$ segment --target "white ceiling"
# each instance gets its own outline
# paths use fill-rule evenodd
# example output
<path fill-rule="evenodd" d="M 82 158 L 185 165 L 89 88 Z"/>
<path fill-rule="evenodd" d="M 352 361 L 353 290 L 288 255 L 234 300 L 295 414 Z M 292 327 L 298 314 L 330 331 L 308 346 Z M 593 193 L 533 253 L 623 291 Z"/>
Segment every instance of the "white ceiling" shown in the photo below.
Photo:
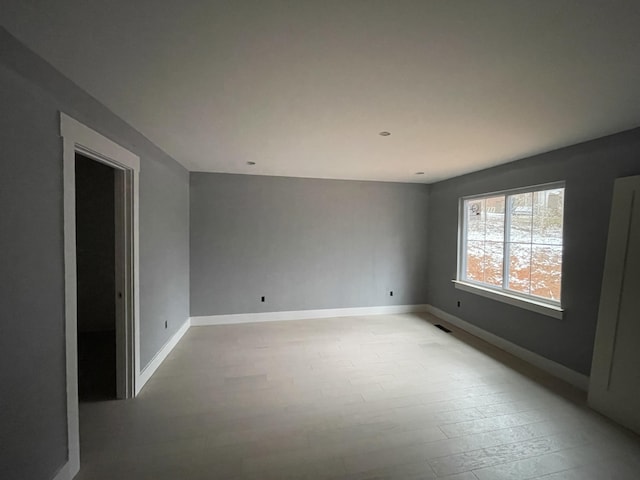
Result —
<path fill-rule="evenodd" d="M 279 1 L 149 0 L 2 0 L 2 21 L 6 29 L 192 171 L 416 182 L 431 182 L 635 127 L 640 125 L 640 2 L 636 0 L 505 0 L 501 1 L 303 0 Z M 378 136 L 379 131 L 391 131 L 391 137 Z"/>

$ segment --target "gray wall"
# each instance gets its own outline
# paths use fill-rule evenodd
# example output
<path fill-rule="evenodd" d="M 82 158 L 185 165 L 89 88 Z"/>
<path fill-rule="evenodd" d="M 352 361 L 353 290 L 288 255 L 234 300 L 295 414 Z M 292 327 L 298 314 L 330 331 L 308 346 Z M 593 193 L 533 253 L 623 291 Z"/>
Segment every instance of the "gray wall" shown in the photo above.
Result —
<path fill-rule="evenodd" d="M 62 198 L 62 172 L 58 161 L 59 139 L 49 131 L 55 127 L 55 117 L 45 114 L 54 107 L 45 99 L 33 101 L 41 93 L 30 85 L 24 85 L 17 75 L 0 65 L 0 156 L 0 203 L 2 207 L 0 218 L 0 269 L 2 280 L 0 291 L 0 378 L 0 479 L 49 479 L 64 462 L 66 454 L 65 373 L 64 356 Z M 0 38 L 0 48 L 4 48 L 4 39 Z"/>
<path fill-rule="evenodd" d="M 429 216 L 429 303 L 534 352 L 584 374 L 589 374 L 596 325 L 614 178 L 640 173 L 640 128 L 625 132 L 431 185 Z M 565 204 L 562 302 L 566 311 L 563 319 L 559 320 L 455 289 L 451 281 L 456 275 L 458 212 L 458 199 L 463 196 L 562 180 L 566 181 Z M 461 307 L 455 305 L 460 299 Z"/>
<path fill-rule="evenodd" d="M 144 156 L 141 160 L 140 187 L 140 245 L 141 365 L 146 365 L 174 333 L 182 326 L 189 316 L 189 185 L 188 172 L 174 161 L 154 162 Z M 169 329 L 164 329 L 165 320 Z"/>
<path fill-rule="evenodd" d="M 115 169 L 76 153 L 76 247 L 77 279 L 77 323 L 79 332 L 115 331 Z"/>
<path fill-rule="evenodd" d="M 0 292 L 0 383 L 2 390 L 0 397 L 0 476 L 3 480 L 50 479 L 67 460 L 64 344 L 64 324 L 62 146 L 59 134 L 59 109 L 63 111 L 141 156 L 140 191 L 141 319 L 142 365 L 146 364 L 188 317 L 188 235 L 188 172 L 141 135 L 0 28 L 0 199 L 3 211 L 0 217 L 0 269 L 2 281 Z M 166 318 L 170 328 L 163 329 Z"/>
<path fill-rule="evenodd" d="M 191 316 L 224 314 L 422 303 L 426 302 L 426 272 L 428 209 L 428 187 L 423 185 L 202 173 L 191 173 Z M 266 303 L 260 301 L 261 296 L 266 296 Z"/>

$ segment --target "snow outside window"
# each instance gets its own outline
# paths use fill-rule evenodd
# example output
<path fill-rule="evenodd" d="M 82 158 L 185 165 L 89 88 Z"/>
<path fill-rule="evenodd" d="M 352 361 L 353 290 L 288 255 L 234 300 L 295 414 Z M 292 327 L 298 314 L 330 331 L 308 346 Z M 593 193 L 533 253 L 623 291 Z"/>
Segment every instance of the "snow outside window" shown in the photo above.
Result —
<path fill-rule="evenodd" d="M 556 305 L 560 305 L 561 295 L 563 228 L 564 185 L 537 187 L 463 199 L 461 213 L 461 235 L 458 280 Z"/>

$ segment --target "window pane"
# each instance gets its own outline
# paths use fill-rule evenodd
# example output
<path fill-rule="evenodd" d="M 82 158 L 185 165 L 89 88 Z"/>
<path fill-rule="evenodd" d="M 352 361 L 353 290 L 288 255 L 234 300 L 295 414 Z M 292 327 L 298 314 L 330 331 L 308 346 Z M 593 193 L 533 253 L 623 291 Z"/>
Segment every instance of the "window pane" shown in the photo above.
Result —
<path fill-rule="evenodd" d="M 509 271 L 508 288 L 520 292 L 530 294 L 531 260 L 531 245 L 515 243 L 510 245 Z"/>
<path fill-rule="evenodd" d="M 467 200 L 465 204 L 467 215 L 467 238 L 470 240 L 484 240 L 485 236 L 485 217 L 484 213 L 485 209 L 485 200 Z"/>
<path fill-rule="evenodd" d="M 531 294 L 560 302 L 561 284 L 562 246 L 533 246 L 532 248 L 531 277 Z"/>
<path fill-rule="evenodd" d="M 531 192 L 522 194 L 512 195 L 508 196 L 509 206 L 510 220 L 509 241 L 514 242 L 527 243 L 531 243 L 532 233 L 533 206 L 532 202 L 533 196 Z"/>
<path fill-rule="evenodd" d="M 484 242 L 480 241 L 467 241 L 466 258 L 466 279 L 471 280 L 479 281 L 479 282 L 483 281 L 484 273 L 483 263 L 484 257 L 484 250 L 483 246 Z"/>
<path fill-rule="evenodd" d="M 501 242 L 492 242 L 488 241 L 485 243 L 484 268 L 484 282 L 490 285 L 502 287 L 503 281 L 503 258 L 504 244 Z"/>
<path fill-rule="evenodd" d="M 562 245 L 563 221 L 564 188 L 535 192 L 533 195 L 533 244 L 545 244 Z"/>
<path fill-rule="evenodd" d="M 486 224 L 485 229 L 485 239 L 488 241 L 493 241 L 504 242 L 504 225 L 505 197 L 503 196 L 485 198 L 485 220 Z"/>

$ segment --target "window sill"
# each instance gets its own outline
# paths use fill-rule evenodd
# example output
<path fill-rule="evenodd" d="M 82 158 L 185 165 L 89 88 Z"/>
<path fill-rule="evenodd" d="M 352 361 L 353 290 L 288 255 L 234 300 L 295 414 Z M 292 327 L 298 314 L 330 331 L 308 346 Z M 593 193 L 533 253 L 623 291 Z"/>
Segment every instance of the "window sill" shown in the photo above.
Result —
<path fill-rule="evenodd" d="M 558 319 L 562 319 L 564 311 L 561 307 L 529 299 L 522 298 L 508 293 L 487 288 L 469 283 L 456 280 L 452 280 L 456 288 L 488 298 L 535 312 Z"/>

